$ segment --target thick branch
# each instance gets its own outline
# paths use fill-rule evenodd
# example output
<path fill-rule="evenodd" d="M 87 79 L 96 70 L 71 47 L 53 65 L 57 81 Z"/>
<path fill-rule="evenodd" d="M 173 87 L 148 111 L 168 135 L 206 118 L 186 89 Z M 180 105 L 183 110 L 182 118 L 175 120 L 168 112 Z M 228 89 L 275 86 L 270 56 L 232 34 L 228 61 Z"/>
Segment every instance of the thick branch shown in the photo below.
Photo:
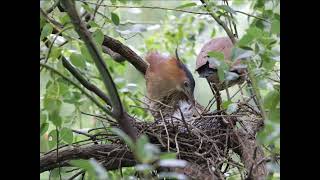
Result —
<path fill-rule="evenodd" d="M 108 54 L 111 58 L 117 62 L 122 62 L 126 60 L 124 57 L 117 53 L 113 51 L 109 48 L 105 46 L 102 46 L 102 49 L 104 53 Z"/>
<path fill-rule="evenodd" d="M 105 162 L 103 164 L 107 170 L 112 170 L 117 169 L 120 167 L 127 167 L 134 166 L 136 163 L 131 153 L 126 150 L 123 146 L 106 144 L 96 144 L 84 147 L 79 147 L 67 148 L 59 151 L 59 155 L 57 159 L 56 152 L 50 153 L 41 157 L 40 158 L 40 173 L 46 171 L 51 170 L 60 166 L 69 166 L 68 161 L 76 159 L 87 159 L 94 158 L 99 161 Z M 122 158 L 118 158 L 120 154 Z"/>
<path fill-rule="evenodd" d="M 69 0 L 62 1 L 63 5 L 67 12 L 75 28 L 75 30 L 84 42 L 101 75 L 103 82 L 110 95 L 113 109 L 112 111 L 114 119 L 117 119 L 121 129 L 126 133 L 134 140 L 136 139 L 136 132 L 131 126 L 127 116 L 126 116 L 115 85 L 105 63 L 96 45 L 92 39 L 90 32 L 87 29 L 85 25 L 81 20 L 76 10 L 74 2 L 75 1 Z"/>
<path fill-rule="evenodd" d="M 109 48 L 113 51 L 119 54 L 132 64 L 133 66 L 143 74 L 145 74 L 148 64 L 132 50 L 127 46 L 123 44 L 119 41 L 106 35 L 104 37 L 103 45 Z"/>

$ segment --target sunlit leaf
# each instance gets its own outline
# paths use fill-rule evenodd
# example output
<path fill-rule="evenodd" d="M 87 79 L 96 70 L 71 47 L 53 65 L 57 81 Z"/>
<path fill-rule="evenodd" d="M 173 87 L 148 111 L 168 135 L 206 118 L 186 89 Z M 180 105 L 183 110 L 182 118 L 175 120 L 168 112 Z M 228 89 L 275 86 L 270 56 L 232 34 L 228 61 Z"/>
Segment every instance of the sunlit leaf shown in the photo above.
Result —
<path fill-rule="evenodd" d="M 79 54 L 76 53 L 72 53 L 70 57 L 70 62 L 71 60 L 72 64 L 80 68 L 85 68 L 86 65 L 85 62 L 86 61 L 84 57 L 83 59 L 83 56 Z"/>

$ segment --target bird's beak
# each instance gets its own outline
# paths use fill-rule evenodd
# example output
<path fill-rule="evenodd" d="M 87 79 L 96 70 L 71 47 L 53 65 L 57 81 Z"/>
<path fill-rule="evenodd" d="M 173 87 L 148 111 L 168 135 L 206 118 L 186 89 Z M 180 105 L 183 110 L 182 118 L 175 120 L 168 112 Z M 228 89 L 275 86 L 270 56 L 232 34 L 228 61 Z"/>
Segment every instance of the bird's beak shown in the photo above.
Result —
<path fill-rule="evenodd" d="M 185 93 L 189 100 L 192 104 L 194 107 L 195 105 L 195 101 L 194 94 L 192 92 L 186 91 Z"/>

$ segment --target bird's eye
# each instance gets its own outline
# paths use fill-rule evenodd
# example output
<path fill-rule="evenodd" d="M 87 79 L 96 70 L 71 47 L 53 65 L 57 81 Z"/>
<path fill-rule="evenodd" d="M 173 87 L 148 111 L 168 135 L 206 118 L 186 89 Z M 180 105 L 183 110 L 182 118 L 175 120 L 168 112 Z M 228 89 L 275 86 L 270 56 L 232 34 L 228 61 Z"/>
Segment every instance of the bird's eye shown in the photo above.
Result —
<path fill-rule="evenodd" d="M 189 86 L 189 83 L 186 81 L 184 81 L 184 86 L 187 87 Z"/>

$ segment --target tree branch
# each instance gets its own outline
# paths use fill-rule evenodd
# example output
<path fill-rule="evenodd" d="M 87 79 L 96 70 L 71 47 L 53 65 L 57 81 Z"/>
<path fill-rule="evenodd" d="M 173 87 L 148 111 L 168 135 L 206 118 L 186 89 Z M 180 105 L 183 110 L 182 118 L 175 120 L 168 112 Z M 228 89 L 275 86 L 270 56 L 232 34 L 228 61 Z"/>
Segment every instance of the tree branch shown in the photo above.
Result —
<path fill-rule="evenodd" d="M 59 4 L 60 2 L 60 0 L 56 0 L 52 6 L 48 9 L 46 11 L 47 14 L 51 13 Z"/>
<path fill-rule="evenodd" d="M 113 109 L 112 110 L 113 117 L 117 120 L 119 124 L 121 129 L 126 133 L 134 140 L 136 140 L 137 136 L 135 131 L 136 130 L 132 128 L 127 115 L 124 110 L 121 102 L 115 85 L 105 63 L 96 45 L 92 39 L 90 32 L 87 29 L 85 25 L 81 20 L 79 16 L 75 7 L 74 1 L 70 0 L 63 0 L 62 3 L 68 14 L 75 28 L 75 30 L 84 42 L 91 56 L 95 63 L 98 70 L 101 75 L 103 82 L 110 95 Z"/>
<path fill-rule="evenodd" d="M 66 58 L 62 56 L 62 63 L 65 68 L 82 84 L 85 88 L 91 91 L 101 98 L 102 100 L 110 106 L 111 106 L 111 102 L 108 96 L 97 87 L 93 84 L 92 84 L 83 77 L 80 73 Z"/>
<path fill-rule="evenodd" d="M 149 6 L 130 6 L 114 5 L 110 5 L 102 4 L 104 5 L 100 5 L 106 7 L 123 8 L 129 8 L 129 9 L 133 8 L 150 9 L 154 9 L 165 10 L 181 12 L 195 14 L 204 15 L 208 15 L 210 14 L 205 12 L 201 12 L 189 11 L 180 9 L 170 8 L 161 7 Z M 96 3 L 89 2 L 87 1 L 83 1 L 83 0 L 80 2 L 85 2 L 89 4 L 99 5 Z"/>
<path fill-rule="evenodd" d="M 69 166 L 68 161 L 76 159 L 86 159 L 95 158 L 96 160 L 105 162 L 103 164 L 107 170 L 114 170 L 120 167 L 127 167 L 134 166 L 136 163 L 132 154 L 122 146 L 117 145 L 103 144 L 94 144 L 89 146 L 83 147 L 79 147 L 67 148 L 59 151 L 59 156 L 57 159 L 56 153 L 52 152 L 41 157 L 40 158 L 40 173 L 59 167 L 59 163 L 61 167 L 65 166 Z M 123 158 L 118 158 L 118 154 L 123 154 Z"/>
<path fill-rule="evenodd" d="M 78 89 L 86 96 L 95 104 L 106 113 L 111 116 L 113 114 L 104 106 L 96 99 L 88 93 L 81 87 L 76 83 L 74 82 L 69 78 L 65 76 L 61 73 L 55 69 L 50 66 L 40 62 L 40 66 L 41 66 L 49 70 L 63 78 L 63 79 L 67 81 L 77 88 Z"/>
<path fill-rule="evenodd" d="M 234 45 L 236 43 L 236 39 L 235 39 L 234 35 L 224 22 L 212 12 L 212 8 L 210 6 L 209 7 L 205 1 L 207 0 L 200 0 L 208 12 L 209 14 L 210 12 L 211 17 L 223 28 L 231 40 Z"/>
<path fill-rule="evenodd" d="M 109 48 L 113 51 L 119 54 L 128 61 L 139 71 L 143 74 L 145 74 L 148 64 L 139 56 L 132 50 L 127 46 L 123 44 L 119 41 L 106 35 L 104 36 L 104 40 L 102 44 L 103 45 Z"/>

